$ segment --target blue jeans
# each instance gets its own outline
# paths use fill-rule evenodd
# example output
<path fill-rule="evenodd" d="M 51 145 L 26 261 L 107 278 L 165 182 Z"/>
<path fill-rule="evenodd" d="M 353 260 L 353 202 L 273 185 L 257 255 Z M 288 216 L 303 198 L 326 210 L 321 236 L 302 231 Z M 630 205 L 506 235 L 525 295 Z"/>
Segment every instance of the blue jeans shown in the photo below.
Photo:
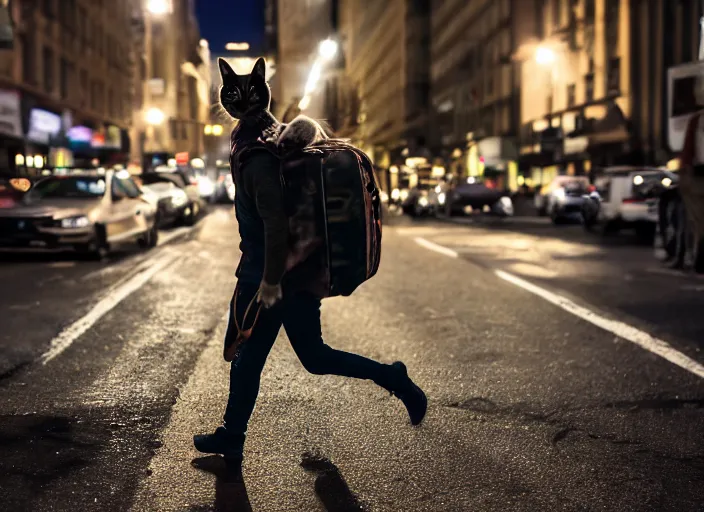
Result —
<path fill-rule="evenodd" d="M 235 360 L 231 363 L 229 397 L 224 419 L 225 427 L 232 433 L 245 433 L 259 392 L 261 372 L 282 325 L 300 362 L 309 373 L 320 375 L 329 374 L 371 380 L 389 391 L 392 386 L 392 367 L 358 355 L 334 349 L 324 343 L 321 331 L 320 312 L 321 300 L 303 291 L 288 295 L 284 292 L 284 298 L 269 309 L 262 309 L 250 338 L 244 342 Z M 250 327 L 253 315 L 251 311 L 244 325 L 243 320 L 247 307 L 258 291 L 258 285 L 240 282 L 230 305 L 230 316 L 226 337 L 238 335 L 232 317 L 234 303 L 239 326 Z"/>

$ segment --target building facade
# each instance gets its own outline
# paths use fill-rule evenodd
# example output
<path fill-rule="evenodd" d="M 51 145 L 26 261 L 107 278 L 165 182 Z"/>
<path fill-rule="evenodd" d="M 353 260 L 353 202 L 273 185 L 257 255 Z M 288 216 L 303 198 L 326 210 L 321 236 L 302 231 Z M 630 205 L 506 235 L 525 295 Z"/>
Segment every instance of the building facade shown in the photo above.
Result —
<path fill-rule="evenodd" d="M 129 146 L 127 131 L 131 121 L 132 91 L 132 49 L 129 35 L 132 21 L 132 11 L 129 3 L 85 0 L 16 0 L 10 4 L 10 14 L 14 24 L 14 48 L 0 50 L 0 99 L 2 115 L 0 126 L 0 173 L 38 175 L 50 168 L 122 164 L 126 163 Z"/>
<path fill-rule="evenodd" d="M 428 116 L 430 53 L 429 37 L 430 17 L 430 2 L 411 0 L 343 0 L 340 7 L 340 29 L 345 68 L 345 87 L 341 89 L 341 107 L 346 114 L 344 118 L 344 135 L 351 137 L 373 157 L 380 173 L 401 164 L 409 157 L 429 157 L 428 148 L 429 120 Z"/>
<path fill-rule="evenodd" d="M 431 70 L 433 137 L 433 151 L 449 168 L 450 172 L 458 175 L 479 176 L 495 181 L 499 187 L 515 190 L 517 186 L 517 139 L 521 101 L 520 90 L 520 66 L 513 58 L 516 51 L 532 34 L 530 22 L 534 17 L 530 0 L 433 0 L 432 5 L 431 32 Z"/>
<path fill-rule="evenodd" d="M 299 2 L 293 2 L 286 0 L 278 0 L 276 11 L 278 44 L 277 53 L 277 75 L 273 85 L 276 107 L 274 114 L 283 119 L 285 112 L 296 112 L 296 107 L 305 94 L 306 85 L 314 62 L 316 58 L 320 42 L 332 35 L 334 31 L 333 14 L 337 4 L 334 0 L 307 0 Z M 324 118 L 324 96 L 320 94 L 312 94 L 310 103 L 306 108 L 306 114 L 314 118 L 320 119 Z"/>
<path fill-rule="evenodd" d="M 151 13 L 142 0 L 135 0 L 133 7 L 133 41 L 135 45 L 136 63 L 135 70 L 138 93 L 134 97 L 132 122 L 133 160 L 139 161 L 144 169 L 167 163 L 174 158 L 181 164 L 203 156 L 205 151 L 204 140 L 204 129 L 209 119 L 209 110 L 205 107 L 203 94 L 198 91 L 204 86 L 199 82 L 209 78 L 209 54 L 206 50 L 208 44 L 201 41 L 194 8 L 193 0 L 170 0 L 167 12 Z"/>
<path fill-rule="evenodd" d="M 547 183 L 557 174 L 595 174 L 601 167 L 617 164 L 634 164 L 663 165 L 671 156 L 667 149 L 667 67 L 696 60 L 699 43 L 699 21 L 702 15 L 702 1 L 696 0 L 534 0 L 536 32 L 532 41 L 522 47 L 519 56 L 522 63 L 521 142 L 521 167 L 529 183 L 535 185 Z"/>

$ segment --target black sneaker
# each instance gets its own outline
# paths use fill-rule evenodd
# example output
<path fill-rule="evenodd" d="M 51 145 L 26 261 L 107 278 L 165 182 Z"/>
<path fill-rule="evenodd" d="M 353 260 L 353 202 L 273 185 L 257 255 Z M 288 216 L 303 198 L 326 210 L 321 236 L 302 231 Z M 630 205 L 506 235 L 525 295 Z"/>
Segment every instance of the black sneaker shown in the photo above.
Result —
<path fill-rule="evenodd" d="M 401 400 L 407 409 L 409 416 L 412 425 L 419 425 L 423 420 L 427 411 L 427 397 L 420 387 L 415 384 L 408 375 L 406 367 L 402 362 L 396 362 L 391 365 L 395 374 L 394 379 L 395 384 L 393 389 L 391 390 L 392 394 Z"/>
<path fill-rule="evenodd" d="M 245 438 L 245 434 L 234 434 L 230 432 L 223 426 L 217 428 L 214 434 L 194 435 L 193 440 L 195 448 L 202 453 L 215 454 L 221 454 L 229 462 L 241 462 L 243 458 L 243 451 Z"/>

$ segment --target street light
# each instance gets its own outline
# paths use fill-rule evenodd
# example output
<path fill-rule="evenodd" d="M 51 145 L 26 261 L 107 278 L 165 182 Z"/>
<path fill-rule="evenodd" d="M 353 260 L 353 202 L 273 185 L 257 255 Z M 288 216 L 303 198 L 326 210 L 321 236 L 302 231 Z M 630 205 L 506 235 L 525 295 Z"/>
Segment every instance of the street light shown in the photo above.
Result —
<path fill-rule="evenodd" d="M 217 124 L 215 125 L 211 125 L 209 124 L 204 127 L 204 134 L 209 136 L 211 135 L 215 136 L 219 136 L 223 134 L 224 129 L 222 125 Z"/>
<path fill-rule="evenodd" d="M 165 118 L 163 111 L 157 108 L 151 108 L 146 111 L 145 115 L 145 119 L 148 124 L 153 125 L 159 125 L 163 123 Z"/>
<path fill-rule="evenodd" d="M 320 43 L 319 48 L 319 54 L 322 59 L 326 61 L 329 61 L 333 59 L 337 53 L 338 49 L 338 43 L 332 39 L 328 38 Z"/>
<path fill-rule="evenodd" d="M 170 12 L 170 0 L 148 0 L 147 5 L 147 11 L 152 14 L 161 15 L 166 14 Z"/>
<path fill-rule="evenodd" d="M 541 46 L 536 49 L 535 58 L 537 63 L 541 65 L 549 65 L 555 62 L 555 52 L 551 49 L 547 47 Z"/>

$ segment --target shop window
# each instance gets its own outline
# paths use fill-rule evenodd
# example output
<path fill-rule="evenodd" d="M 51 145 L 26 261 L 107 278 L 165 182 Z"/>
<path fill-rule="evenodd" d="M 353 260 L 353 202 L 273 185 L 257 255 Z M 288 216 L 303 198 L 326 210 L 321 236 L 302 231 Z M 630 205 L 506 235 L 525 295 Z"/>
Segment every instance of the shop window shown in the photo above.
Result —
<path fill-rule="evenodd" d="M 607 71 L 607 95 L 616 95 L 620 93 L 620 59 L 618 57 L 609 59 Z"/>
<path fill-rule="evenodd" d="M 585 76 L 585 101 L 590 102 L 594 101 L 594 73 L 590 73 Z"/>
<path fill-rule="evenodd" d="M 573 107 L 576 103 L 576 85 L 574 84 L 569 84 L 567 87 L 567 104 L 568 108 Z"/>

